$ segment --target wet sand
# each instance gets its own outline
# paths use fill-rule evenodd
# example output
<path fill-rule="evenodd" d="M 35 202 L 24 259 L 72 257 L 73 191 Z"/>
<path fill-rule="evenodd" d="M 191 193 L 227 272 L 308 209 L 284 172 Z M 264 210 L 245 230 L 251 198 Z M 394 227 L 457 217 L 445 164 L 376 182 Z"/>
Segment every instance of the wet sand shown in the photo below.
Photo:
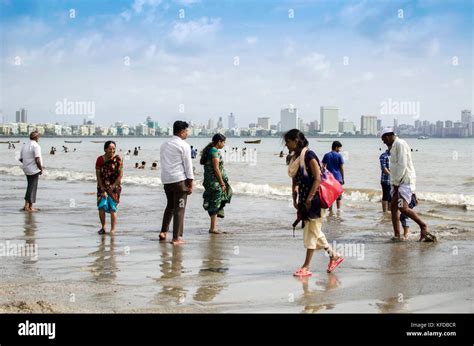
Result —
<path fill-rule="evenodd" d="M 290 227 L 295 215 L 286 201 L 269 201 L 248 196 L 237 196 L 226 210 L 226 218 L 219 226 L 229 234 L 211 235 L 207 233 L 208 219 L 202 208 L 201 193 L 198 189 L 188 202 L 187 215 L 203 215 L 185 224 L 185 245 L 178 247 L 157 241 L 165 199 L 161 188 L 149 188 L 147 200 L 155 196 L 156 203 L 143 205 L 143 190 L 138 187 L 126 187 L 120 208 L 118 231 L 115 236 L 100 236 L 97 212 L 93 204 L 94 186 L 85 191 L 81 184 L 42 180 L 38 194 L 40 212 L 31 214 L 19 211 L 22 204 L 23 182 L 19 179 L 8 184 L 2 179 L 0 243 L 11 242 L 38 245 L 38 259 L 14 256 L 1 256 L 0 312 L 126 312 L 187 313 L 237 313 L 246 312 L 325 313 L 364 312 L 372 313 L 425 312 L 473 312 L 472 284 L 474 247 L 472 241 L 460 239 L 443 239 L 437 244 L 415 242 L 418 235 L 414 234 L 409 242 L 389 243 L 391 225 L 389 221 L 376 224 L 367 221 L 366 231 L 356 230 L 332 217 L 323 225 L 329 243 L 364 245 L 363 250 L 349 256 L 333 274 L 326 274 L 327 258 L 322 251 L 315 254 L 312 265 L 313 277 L 303 280 L 294 278 L 291 273 L 301 265 L 305 254 L 301 230 L 297 229 L 294 239 Z M 48 200 L 47 194 L 62 195 L 62 199 Z M 246 211 L 250 207 L 258 219 L 249 217 Z"/>

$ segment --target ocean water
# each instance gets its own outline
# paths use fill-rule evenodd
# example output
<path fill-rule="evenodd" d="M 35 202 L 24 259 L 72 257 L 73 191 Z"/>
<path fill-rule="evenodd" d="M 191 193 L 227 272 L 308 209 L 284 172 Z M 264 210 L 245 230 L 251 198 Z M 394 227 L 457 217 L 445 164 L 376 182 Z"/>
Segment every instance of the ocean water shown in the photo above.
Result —
<path fill-rule="evenodd" d="M 421 203 L 416 209 L 438 235 L 449 238 L 472 239 L 474 222 L 474 139 L 432 139 L 426 140 L 406 139 L 413 150 L 413 158 L 417 175 L 417 195 Z M 294 212 L 291 206 L 290 180 L 284 158 L 278 157 L 281 150 L 287 151 L 280 138 L 263 138 L 261 144 L 246 144 L 243 139 L 229 138 L 222 152 L 227 170 L 235 195 L 228 212 L 232 215 L 230 225 L 232 229 L 242 231 L 262 228 L 257 222 L 247 222 L 261 218 L 265 219 L 265 227 L 281 228 L 291 223 Z M 345 193 L 343 199 L 343 212 L 328 217 L 328 221 L 340 224 L 341 229 L 355 229 L 358 236 L 370 236 L 380 228 L 389 229 L 389 221 L 381 215 L 380 199 L 381 195 L 379 179 L 380 173 L 378 158 L 385 146 L 379 139 L 343 139 L 343 155 L 345 159 Z M 99 138 L 67 139 L 83 141 L 79 143 L 65 143 L 63 138 L 40 138 L 45 171 L 41 179 L 38 195 L 38 206 L 47 204 L 57 206 L 75 203 L 75 197 L 66 191 L 82 192 L 90 202 L 91 211 L 95 209 L 95 160 L 103 151 L 103 143 L 94 143 Z M 159 138 L 116 138 L 117 151 L 125 160 L 121 209 L 128 208 L 138 213 L 145 207 L 154 204 L 157 198 L 164 198 L 160 176 L 159 147 L 167 139 Z M 18 138 L 21 143 L 15 144 L 17 149 L 8 149 L 8 144 L 0 144 L 0 175 L 2 184 L 13 185 L 19 199 L 23 197 L 26 181 L 17 159 L 24 138 Z M 330 151 L 331 139 L 310 138 L 310 146 L 321 159 L 326 152 Z M 187 224 L 207 226 L 207 215 L 204 210 L 197 208 L 186 216 Z M 189 198 L 201 200 L 202 189 L 201 185 L 203 169 L 196 158 L 194 162 L 196 173 L 196 192 Z M 203 138 L 189 138 L 187 142 L 200 150 L 209 142 Z M 128 150 L 141 146 L 139 156 L 127 155 Z M 146 170 L 139 170 L 134 168 L 136 162 L 146 161 Z M 150 170 L 152 161 L 158 161 L 158 170 Z M 57 147 L 56 155 L 49 155 L 51 146 Z M 68 153 L 61 152 L 64 144 L 70 149 Z M 154 217 L 160 222 L 162 209 Z M 263 208 L 253 208 L 252 204 L 258 204 Z M 241 153 L 246 146 L 246 155 Z M 240 148 L 236 153 L 234 147 Z"/>

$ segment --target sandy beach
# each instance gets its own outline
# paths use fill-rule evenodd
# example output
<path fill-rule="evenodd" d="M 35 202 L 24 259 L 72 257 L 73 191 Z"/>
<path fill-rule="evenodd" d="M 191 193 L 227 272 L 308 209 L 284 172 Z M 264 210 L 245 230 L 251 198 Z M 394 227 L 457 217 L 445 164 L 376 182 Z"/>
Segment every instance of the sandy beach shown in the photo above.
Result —
<path fill-rule="evenodd" d="M 418 232 L 414 226 L 411 241 L 400 243 L 388 242 L 391 231 L 390 219 L 383 220 L 376 214 L 356 225 L 344 220 L 344 214 L 328 217 L 323 227 L 331 244 L 348 247 L 345 262 L 332 274 L 325 273 L 328 258 L 321 252 L 316 253 L 312 265 L 313 277 L 303 281 L 290 275 L 302 263 L 304 252 L 301 229 L 297 229 L 294 239 L 290 225 L 295 215 L 285 200 L 273 200 L 270 210 L 268 200 L 241 195 L 230 204 L 222 227 L 228 234 L 212 235 L 207 234 L 208 220 L 202 209 L 201 191 L 197 189 L 188 202 L 185 236 L 186 244 L 180 247 L 158 242 L 158 235 L 165 199 L 162 187 L 143 188 L 131 185 L 124 188 L 117 235 L 97 236 L 98 222 L 97 211 L 91 203 L 95 188 L 94 184 L 83 185 L 75 182 L 43 179 L 40 183 L 38 213 L 20 212 L 25 182 L 23 177 L 0 175 L 2 190 L 0 202 L 0 243 L 23 243 L 38 247 L 36 257 L 6 256 L 1 257 L 0 312 L 69 312 L 240 313 L 244 312 L 297 313 L 333 313 L 356 312 L 380 313 L 417 312 L 473 312 L 472 283 L 473 243 L 466 234 L 441 238 L 439 243 L 417 243 Z M 49 200 L 48 195 L 62 196 Z"/>

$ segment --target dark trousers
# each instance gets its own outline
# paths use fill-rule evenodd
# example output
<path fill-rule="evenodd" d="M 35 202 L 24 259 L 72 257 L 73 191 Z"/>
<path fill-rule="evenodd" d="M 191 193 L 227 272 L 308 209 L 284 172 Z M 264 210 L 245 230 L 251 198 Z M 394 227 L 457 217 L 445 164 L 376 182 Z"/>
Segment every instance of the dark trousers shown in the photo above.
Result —
<path fill-rule="evenodd" d="M 36 194 L 38 185 L 39 177 L 39 173 L 32 175 L 26 175 L 27 179 L 27 188 L 25 196 L 25 200 L 30 203 L 35 203 L 36 201 Z"/>
<path fill-rule="evenodd" d="M 164 184 L 164 189 L 166 194 L 167 200 L 167 205 L 164 212 L 162 225 L 161 232 L 168 232 L 171 221 L 173 218 L 173 239 L 177 239 L 183 236 L 184 220 L 185 210 L 187 198 L 187 186 L 185 181 L 169 184 Z"/>

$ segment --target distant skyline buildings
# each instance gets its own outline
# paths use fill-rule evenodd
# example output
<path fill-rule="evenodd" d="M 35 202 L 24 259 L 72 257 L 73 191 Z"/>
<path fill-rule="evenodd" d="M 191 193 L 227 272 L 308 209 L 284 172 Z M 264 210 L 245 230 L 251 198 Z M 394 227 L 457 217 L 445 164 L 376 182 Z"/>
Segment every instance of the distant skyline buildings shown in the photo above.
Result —
<path fill-rule="evenodd" d="M 334 106 L 320 106 L 320 129 L 322 133 L 329 134 L 335 134 L 339 132 L 339 108 Z"/>
<path fill-rule="evenodd" d="M 112 126 L 103 126 L 95 123 L 91 120 L 84 119 L 82 125 L 74 125 L 45 123 L 35 124 L 19 122 L 15 123 L 0 123 L 0 136 L 19 136 L 27 135 L 35 129 L 43 135 L 52 136 L 101 136 L 105 137 L 124 136 L 168 136 L 172 134 L 172 128 L 171 124 L 161 125 L 150 116 L 147 116 L 144 122 L 140 122 L 134 125 L 129 125 L 123 121 L 116 121 Z M 393 119 L 395 132 L 402 136 L 421 136 L 459 138 L 473 137 L 472 129 L 474 125 L 470 110 L 461 110 L 459 120 L 439 120 L 434 123 L 427 120 L 416 119 L 413 125 L 403 123 L 399 124 L 397 118 Z M 224 128 L 214 128 L 214 118 L 209 118 L 207 126 L 190 120 L 189 125 L 189 136 L 197 136 L 212 137 L 217 131 L 231 137 L 281 136 L 281 125 L 271 124 L 271 117 L 257 117 L 257 121 L 249 123 L 248 127 Z M 330 134 L 322 132 L 316 119 L 308 123 L 297 116 L 297 128 L 311 136 L 349 136 L 377 137 L 382 126 L 387 126 L 376 116 L 370 116 L 362 115 L 360 119 L 360 129 L 351 121 L 344 119 L 338 123 L 338 133 Z M 288 116 L 287 112 L 295 118 L 295 108 L 282 109 L 284 117 Z M 222 123 L 222 117 L 219 117 L 218 125 Z"/>
<path fill-rule="evenodd" d="M 229 116 L 228 117 L 228 127 L 229 129 L 233 129 L 237 127 L 236 123 L 236 119 L 233 113 L 231 112 Z"/>
<path fill-rule="evenodd" d="M 280 131 L 283 132 L 288 131 L 292 129 L 299 128 L 298 112 L 297 108 L 292 105 L 288 105 L 280 110 Z"/>
<path fill-rule="evenodd" d="M 22 109 L 16 111 L 16 122 L 19 123 L 26 123 L 28 122 L 27 117 L 27 112 L 24 108 L 20 108 Z"/>
<path fill-rule="evenodd" d="M 270 130 L 271 128 L 271 122 L 270 117 L 258 117 L 257 120 L 257 126 L 265 130 Z"/>
<path fill-rule="evenodd" d="M 362 135 L 378 135 L 377 122 L 378 121 L 377 116 L 367 116 L 363 115 L 362 114 L 361 119 L 360 131 Z"/>

